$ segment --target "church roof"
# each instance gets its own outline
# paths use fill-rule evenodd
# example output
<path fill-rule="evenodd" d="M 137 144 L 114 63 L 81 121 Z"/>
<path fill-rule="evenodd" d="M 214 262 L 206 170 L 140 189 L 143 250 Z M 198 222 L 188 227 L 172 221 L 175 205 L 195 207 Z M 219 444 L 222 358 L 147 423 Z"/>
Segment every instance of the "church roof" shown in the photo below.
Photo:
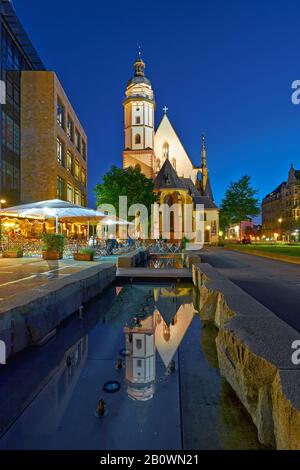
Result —
<path fill-rule="evenodd" d="M 168 158 L 167 158 L 161 168 L 154 180 L 154 185 L 155 189 L 163 189 L 167 188 L 174 189 L 186 189 L 186 185 L 181 177 L 179 178 L 175 170 L 170 162 Z"/>
<path fill-rule="evenodd" d="M 147 77 L 143 76 L 135 76 L 129 80 L 127 84 L 127 88 L 128 87 L 132 85 L 143 83 L 148 85 L 151 86 L 151 82 L 150 81 Z"/>
<path fill-rule="evenodd" d="M 214 201 L 214 199 L 211 185 L 209 177 L 208 176 L 206 186 L 204 192 L 204 194 L 203 195 L 209 198 L 213 201 Z"/>
<path fill-rule="evenodd" d="M 155 189 L 182 189 L 188 191 L 193 200 L 194 204 L 203 204 L 206 209 L 212 209 L 217 207 L 213 200 L 211 188 L 209 183 L 209 187 L 206 193 L 202 194 L 197 188 L 193 182 L 190 178 L 178 177 L 177 173 L 168 159 L 167 158 L 162 167 L 154 180 L 154 185 Z"/>

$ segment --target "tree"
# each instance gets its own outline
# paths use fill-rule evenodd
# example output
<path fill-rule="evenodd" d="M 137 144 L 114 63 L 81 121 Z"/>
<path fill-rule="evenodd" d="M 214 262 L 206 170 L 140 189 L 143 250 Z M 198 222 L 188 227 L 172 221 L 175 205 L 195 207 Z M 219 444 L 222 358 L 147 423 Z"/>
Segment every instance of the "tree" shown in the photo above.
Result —
<path fill-rule="evenodd" d="M 251 176 L 245 175 L 236 182 L 231 182 L 226 192 L 220 208 L 220 225 L 223 230 L 225 230 L 232 225 L 239 225 L 242 221 L 256 216 L 260 214 L 259 200 L 255 197 L 258 191 L 251 187 Z"/>
<path fill-rule="evenodd" d="M 115 166 L 112 166 L 109 172 L 103 176 L 101 184 L 97 184 L 94 190 L 96 197 L 97 206 L 104 204 L 110 204 L 114 206 L 116 210 L 116 214 L 119 215 L 119 196 L 127 196 L 128 209 L 133 204 L 144 204 L 150 214 L 151 206 L 156 200 L 156 194 L 153 192 L 154 188 L 153 180 L 144 176 L 139 169 L 131 167 L 125 169 L 121 169 Z"/>

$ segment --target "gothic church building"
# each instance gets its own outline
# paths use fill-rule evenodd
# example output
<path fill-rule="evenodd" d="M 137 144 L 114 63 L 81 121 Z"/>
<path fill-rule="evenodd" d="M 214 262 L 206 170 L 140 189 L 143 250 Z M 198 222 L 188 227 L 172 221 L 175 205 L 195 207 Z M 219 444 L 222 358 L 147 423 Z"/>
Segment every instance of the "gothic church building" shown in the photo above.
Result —
<path fill-rule="evenodd" d="M 206 148 L 204 136 L 202 136 L 201 165 L 197 167 L 193 164 L 172 125 L 165 109 L 164 116 L 155 132 L 155 104 L 154 93 L 150 82 L 145 75 L 145 64 L 140 55 L 134 64 L 134 75 L 127 84 L 126 91 L 126 96 L 123 102 L 124 116 L 125 144 L 123 154 L 123 168 L 132 167 L 138 168 L 149 178 L 153 178 L 155 190 L 158 194 L 160 203 L 166 203 L 170 206 L 175 203 L 184 204 L 193 204 L 193 227 L 197 216 L 196 205 L 201 203 L 204 207 L 204 228 L 203 241 L 214 244 L 218 242 L 219 226 L 219 218 L 218 209 L 215 203 L 209 178 L 206 157 Z M 183 238 L 171 223 L 171 239 L 175 240 Z"/>

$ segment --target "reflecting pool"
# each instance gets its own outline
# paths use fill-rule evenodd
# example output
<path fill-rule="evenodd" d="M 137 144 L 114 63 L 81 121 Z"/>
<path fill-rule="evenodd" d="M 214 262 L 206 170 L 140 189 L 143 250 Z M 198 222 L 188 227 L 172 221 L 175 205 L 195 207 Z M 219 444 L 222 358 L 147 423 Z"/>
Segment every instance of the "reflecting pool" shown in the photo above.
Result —
<path fill-rule="evenodd" d="M 190 284 L 116 286 L 107 289 L 102 297 L 85 307 L 83 318 L 76 314 L 60 327 L 55 338 L 41 348 L 34 348 L 12 359 L 9 364 L 0 368 L 0 449 L 217 449 L 260 449 L 255 430 L 250 418 L 229 386 L 220 376 L 215 346 L 216 329 L 212 325 L 202 321 L 197 311 L 197 293 Z"/>

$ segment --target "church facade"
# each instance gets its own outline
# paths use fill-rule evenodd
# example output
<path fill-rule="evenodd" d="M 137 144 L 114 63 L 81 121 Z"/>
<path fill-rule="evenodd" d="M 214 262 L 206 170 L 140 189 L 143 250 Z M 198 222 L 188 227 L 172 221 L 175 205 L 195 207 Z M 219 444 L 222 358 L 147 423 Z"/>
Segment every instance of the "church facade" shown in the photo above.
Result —
<path fill-rule="evenodd" d="M 192 216 L 192 230 L 195 234 L 197 218 L 202 217 L 203 225 L 203 242 L 217 244 L 219 235 L 219 216 L 218 209 L 214 201 L 213 195 L 208 173 L 205 138 L 202 134 L 201 162 L 199 166 L 195 166 L 192 162 L 171 123 L 167 114 L 167 108 L 164 109 L 164 115 L 157 129 L 155 131 L 155 114 L 156 104 L 151 83 L 145 75 L 145 64 L 140 55 L 134 64 L 134 75 L 127 84 L 123 105 L 124 109 L 124 130 L 125 138 L 123 156 L 123 168 L 132 167 L 138 168 L 146 176 L 153 179 L 156 193 L 160 204 L 166 204 L 171 208 L 174 204 L 182 208 L 178 217 L 182 224 L 176 224 L 173 217 L 170 223 L 170 239 L 175 240 L 182 239 L 182 230 L 185 214 L 184 206 L 188 204 L 193 207 Z M 163 233 L 164 221 L 164 214 L 160 214 L 159 225 L 159 233 Z M 201 212 L 196 208 L 200 206 L 204 208 Z"/>

